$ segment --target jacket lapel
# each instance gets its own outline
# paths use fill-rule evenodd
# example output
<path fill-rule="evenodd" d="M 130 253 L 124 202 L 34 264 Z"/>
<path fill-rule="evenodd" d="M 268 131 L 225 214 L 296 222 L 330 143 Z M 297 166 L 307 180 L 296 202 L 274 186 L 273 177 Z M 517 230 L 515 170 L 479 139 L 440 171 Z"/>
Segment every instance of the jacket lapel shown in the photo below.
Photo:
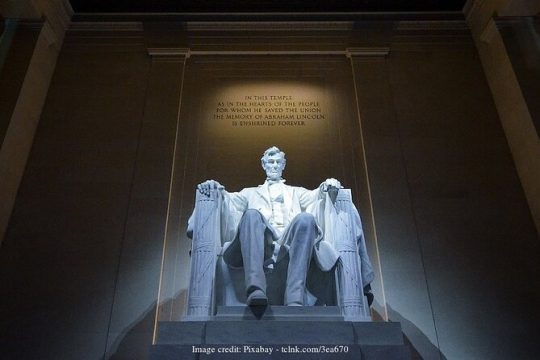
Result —
<path fill-rule="evenodd" d="M 284 213 L 287 225 L 291 219 L 289 219 L 292 208 L 292 204 L 294 193 L 294 189 L 292 186 L 288 186 L 284 184 Z"/>
<path fill-rule="evenodd" d="M 270 205 L 270 196 L 267 182 L 266 182 L 263 184 L 258 186 L 257 191 L 256 191 L 259 196 L 269 205 Z"/>

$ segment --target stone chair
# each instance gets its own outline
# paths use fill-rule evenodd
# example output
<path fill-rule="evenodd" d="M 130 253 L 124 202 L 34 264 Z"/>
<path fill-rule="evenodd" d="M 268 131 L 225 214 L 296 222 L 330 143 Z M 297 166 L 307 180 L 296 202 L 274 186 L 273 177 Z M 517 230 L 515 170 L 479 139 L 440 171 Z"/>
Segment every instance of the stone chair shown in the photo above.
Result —
<path fill-rule="evenodd" d="M 246 300 L 243 269 L 231 269 L 222 259 L 223 246 L 220 232 L 221 210 L 221 197 L 218 190 L 211 190 L 209 197 L 196 190 L 196 201 L 194 215 L 193 228 L 188 230 L 188 236 L 192 238 L 190 277 L 187 313 L 183 321 L 204 321 L 212 319 L 217 306 L 236 306 L 245 305 Z M 347 189 L 335 190 L 327 195 L 331 201 L 326 201 L 326 221 L 335 227 L 332 233 L 332 244 L 341 257 L 332 272 L 321 272 L 312 260 L 308 276 L 306 290 L 309 305 L 338 306 L 344 319 L 348 321 L 371 321 L 367 299 L 364 295 L 361 271 L 361 254 L 367 258 L 363 236 L 359 243 L 350 225 L 354 223 L 354 217 L 358 215 L 352 203 L 351 191 Z M 266 269 L 267 283 L 267 294 L 271 305 L 282 305 L 288 263 L 285 259 L 274 264 L 272 268 Z"/>

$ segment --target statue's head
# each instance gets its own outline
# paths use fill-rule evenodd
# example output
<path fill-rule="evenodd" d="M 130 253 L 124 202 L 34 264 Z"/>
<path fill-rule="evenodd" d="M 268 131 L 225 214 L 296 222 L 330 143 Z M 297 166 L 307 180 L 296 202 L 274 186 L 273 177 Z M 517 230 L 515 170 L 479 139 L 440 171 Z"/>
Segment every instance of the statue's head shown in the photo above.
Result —
<path fill-rule="evenodd" d="M 285 153 L 275 146 L 272 146 L 265 151 L 261 159 L 261 164 L 267 175 L 267 179 L 275 181 L 281 179 L 283 170 L 284 170 L 286 164 Z"/>

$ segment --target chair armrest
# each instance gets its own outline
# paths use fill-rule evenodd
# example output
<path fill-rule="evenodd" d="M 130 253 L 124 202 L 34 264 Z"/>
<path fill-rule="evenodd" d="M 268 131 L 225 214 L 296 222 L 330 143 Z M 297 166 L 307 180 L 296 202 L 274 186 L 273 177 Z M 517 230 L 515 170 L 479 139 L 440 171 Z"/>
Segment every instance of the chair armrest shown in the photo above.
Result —
<path fill-rule="evenodd" d="M 192 235 L 192 243 L 189 292 L 188 299 L 188 308 L 185 320 L 195 321 L 199 320 L 206 321 L 213 311 L 212 307 L 213 289 L 217 257 L 221 247 L 220 215 L 221 211 L 221 196 L 218 190 L 212 190 L 208 196 L 196 191 L 195 209 L 188 223 L 188 235 L 190 231 Z"/>
<path fill-rule="evenodd" d="M 362 277 L 362 268 L 361 259 L 359 255 L 358 238 L 362 236 L 361 222 L 357 211 L 352 202 L 351 189 L 341 189 L 331 188 L 328 192 L 328 196 L 325 206 L 325 239 L 332 243 L 339 256 L 337 271 L 338 289 L 338 300 L 346 321 L 370 321 L 368 300 L 364 295 L 364 287 Z"/>

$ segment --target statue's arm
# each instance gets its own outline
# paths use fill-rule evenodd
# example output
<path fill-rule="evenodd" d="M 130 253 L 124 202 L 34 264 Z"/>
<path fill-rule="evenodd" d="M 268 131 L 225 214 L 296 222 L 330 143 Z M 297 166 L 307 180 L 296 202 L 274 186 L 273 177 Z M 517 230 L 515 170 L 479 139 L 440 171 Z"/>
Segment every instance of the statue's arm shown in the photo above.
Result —
<path fill-rule="evenodd" d="M 242 192 L 230 192 L 226 191 L 224 186 L 217 181 L 213 180 L 207 180 L 197 185 L 197 191 L 209 197 L 212 191 L 218 191 L 220 195 L 224 201 L 222 203 L 225 208 L 231 208 L 230 210 L 242 211 L 243 212 L 247 206 L 247 200 Z"/>
<path fill-rule="evenodd" d="M 228 242 L 233 240 L 237 232 L 238 227 L 241 218 L 247 208 L 248 201 L 243 191 L 237 192 L 229 192 L 225 190 L 221 191 L 223 198 L 221 209 L 221 223 L 222 243 Z"/>
<path fill-rule="evenodd" d="M 226 212 L 226 210 L 241 212 L 243 214 L 247 208 L 248 202 L 247 198 L 243 192 L 244 191 L 236 192 L 229 192 L 225 190 L 222 190 L 221 193 L 224 199 L 223 204 L 223 208 Z"/>

